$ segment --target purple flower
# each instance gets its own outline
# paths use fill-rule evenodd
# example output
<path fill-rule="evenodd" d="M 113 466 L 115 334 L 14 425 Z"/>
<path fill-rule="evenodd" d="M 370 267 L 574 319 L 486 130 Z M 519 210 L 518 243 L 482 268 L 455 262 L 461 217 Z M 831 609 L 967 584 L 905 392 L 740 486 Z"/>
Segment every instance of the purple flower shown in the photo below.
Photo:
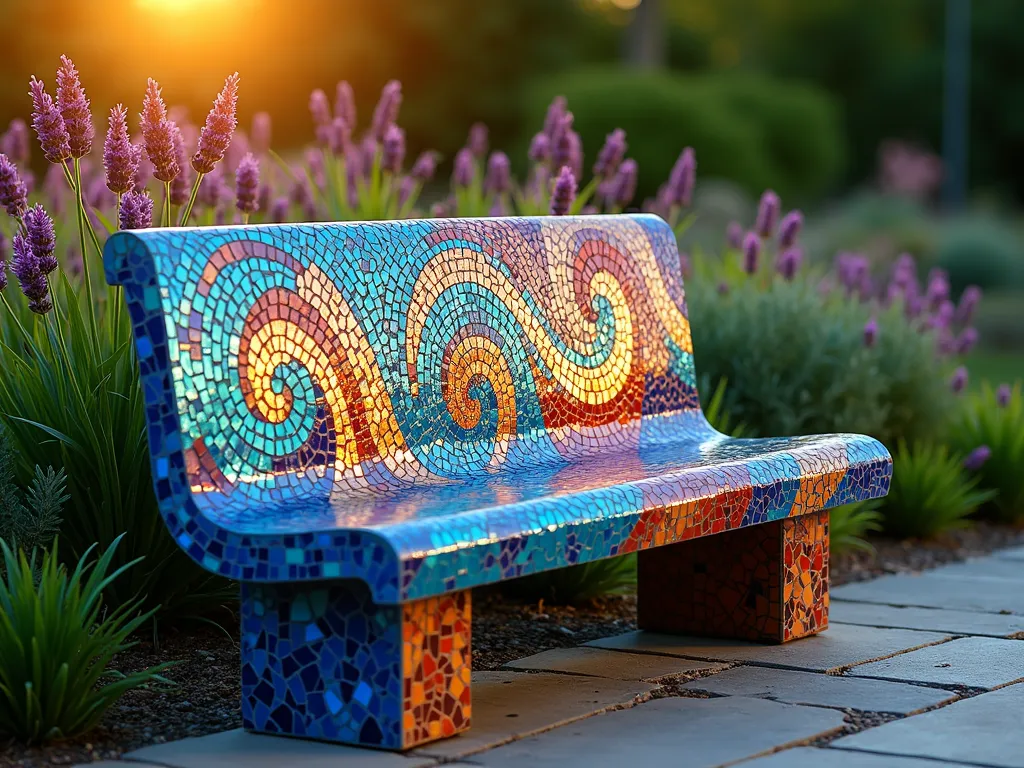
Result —
<path fill-rule="evenodd" d="M 146 153 L 154 168 L 153 175 L 162 182 L 170 182 L 180 171 L 177 161 L 174 143 L 175 125 L 168 119 L 166 106 L 162 98 L 159 84 L 151 78 L 148 81 L 140 119 L 141 129 Z"/>
<path fill-rule="evenodd" d="M 395 174 L 400 173 L 406 150 L 405 132 L 395 124 L 391 123 L 386 127 L 382 143 L 381 164 L 382 170 Z"/>
<path fill-rule="evenodd" d="M 777 270 L 782 277 L 788 281 L 793 280 L 802 263 L 803 257 L 802 249 L 798 246 L 792 246 L 781 253 L 778 258 L 777 265 Z"/>
<path fill-rule="evenodd" d="M 486 125 L 480 122 L 472 124 L 469 133 L 467 146 L 472 154 L 477 158 L 482 158 L 487 154 L 488 144 L 488 129 Z"/>
<path fill-rule="evenodd" d="M 4 234 L 0 231 L 0 291 L 4 290 L 8 283 L 8 275 L 7 277 L 8 264 L 7 260 L 8 256 L 8 242 Z"/>
<path fill-rule="evenodd" d="M 756 231 L 761 237 L 766 238 L 771 237 L 777 224 L 781 206 L 781 202 L 777 194 L 773 191 L 769 189 L 764 192 L 761 197 L 758 209 L 755 227 Z"/>
<path fill-rule="evenodd" d="M 52 308 L 47 281 L 38 259 L 35 255 L 27 238 L 20 232 L 13 237 L 13 257 L 11 265 L 11 269 L 18 281 L 23 294 L 29 299 L 29 308 L 35 313 L 44 314 Z"/>
<path fill-rule="evenodd" d="M 983 444 L 974 449 L 968 456 L 964 458 L 962 465 L 964 469 L 970 472 L 978 472 L 986 462 L 990 459 L 992 452 L 988 446 Z"/>
<path fill-rule="evenodd" d="M 506 215 L 505 207 L 501 198 L 495 198 L 489 210 L 488 215 L 490 217 L 501 217 Z"/>
<path fill-rule="evenodd" d="M 104 144 L 103 163 L 107 187 L 116 194 L 124 194 L 133 188 L 138 169 L 141 150 L 130 142 L 127 124 L 127 110 L 119 104 L 110 109 L 109 126 Z"/>
<path fill-rule="evenodd" d="M 445 218 L 454 214 L 455 210 L 455 201 L 451 199 L 435 202 L 430 209 L 430 216 L 434 218 Z"/>
<path fill-rule="evenodd" d="M 152 223 L 153 201 L 145 191 L 133 191 L 125 194 L 122 198 L 119 219 L 120 230 L 149 228 Z M 203 181 L 204 186 L 211 179 L 207 176 Z"/>
<path fill-rule="evenodd" d="M 24 214 L 24 224 L 27 240 L 43 274 L 50 274 L 58 268 L 58 262 L 54 252 L 56 246 L 54 223 L 41 204 L 36 204 Z"/>
<path fill-rule="evenodd" d="M 722 296 L 728 295 L 730 291 L 730 287 L 727 283 L 723 281 L 718 284 L 717 289 L 718 294 Z"/>
<path fill-rule="evenodd" d="M 869 275 L 869 262 L 867 258 L 859 254 L 847 252 L 842 252 L 837 255 L 836 262 L 836 268 L 840 284 L 846 289 L 847 296 L 851 295 L 856 291 L 861 291 L 865 282 L 865 277 Z"/>
<path fill-rule="evenodd" d="M 955 370 L 953 375 L 950 380 L 950 387 L 953 392 L 959 394 L 965 389 L 968 382 L 968 372 L 965 366 L 960 366 Z"/>
<path fill-rule="evenodd" d="M 325 143 L 330 151 L 336 155 L 341 155 L 346 153 L 351 141 L 351 127 L 341 118 L 336 117 L 325 129 L 326 139 Z"/>
<path fill-rule="evenodd" d="M 928 323 L 930 328 L 941 329 L 945 329 L 949 328 L 953 320 L 955 312 L 955 308 L 951 301 L 945 300 L 939 306 L 935 313 L 929 319 Z"/>
<path fill-rule="evenodd" d="M 257 197 L 259 188 L 260 168 L 258 159 L 250 152 L 243 157 L 236 172 L 236 206 L 238 210 L 247 215 L 256 212 L 259 208 Z"/>
<path fill-rule="evenodd" d="M 202 206 L 211 209 L 216 209 L 219 205 L 221 201 L 227 194 L 226 184 L 224 180 L 223 171 L 217 166 L 211 173 L 204 175 L 200 184 L 197 194 L 197 203 Z"/>
<path fill-rule="evenodd" d="M 80 158 L 89 153 L 91 149 L 95 131 L 89 107 L 90 103 L 81 84 L 79 75 L 72 61 L 67 56 L 61 55 L 61 62 L 56 74 L 57 87 L 56 104 L 63 118 L 69 139 L 70 154 L 74 158 Z"/>
<path fill-rule="evenodd" d="M 624 158 L 627 148 L 626 135 L 624 130 L 616 129 L 606 136 L 606 140 L 599 152 L 593 168 L 594 176 L 601 179 L 613 177 Z"/>
<path fill-rule="evenodd" d="M 961 296 L 960 301 L 955 314 L 955 318 L 958 323 L 965 324 L 971 321 L 982 296 L 981 288 L 975 285 L 971 285 L 965 288 Z"/>
<path fill-rule="evenodd" d="M 343 80 L 337 83 L 336 88 L 336 97 L 334 109 L 334 114 L 336 118 L 341 118 L 349 126 L 350 130 L 354 130 L 356 126 L 356 109 L 353 89 L 349 83 Z"/>
<path fill-rule="evenodd" d="M 454 186 L 458 188 L 464 188 L 469 186 L 472 182 L 475 172 L 474 167 L 474 163 L 472 154 L 468 148 L 461 148 L 455 156 L 454 163 L 452 181 Z"/>
<path fill-rule="evenodd" d="M 397 120 L 402 100 L 402 87 L 400 82 L 396 80 L 391 80 L 384 86 L 380 99 L 375 108 L 371 123 L 370 134 L 378 142 L 384 139 L 387 128 Z"/>
<path fill-rule="evenodd" d="M 638 176 L 638 165 L 636 160 L 630 158 L 625 160 L 620 164 L 616 173 L 610 184 L 609 195 L 611 203 L 616 207 L 621 209 L 626 207 L 632 200 L 635 195 Z"/>
<path fill-rule="evenodd" d="M 511 186 L 511 171 L 509 158 L 504 152 L 494 151 L 489 158 L 484 183 L 484 190 L 492 194 L 501 195 L 507 193 Z"/>
<path fill-rule="evenodd" d="M 550 158 L 551 148 L 551 142 L 550 138 L 546 133 L 540 132 L 535 135 L 532 140 L 530 146 L 528 156 L 530 160 L 536 163 L 544 163 Z"/>
<path fill-rule="evenodd" d="M 690 205 L 695 184 L 696 162 L 695 153 L 692 147 L 685 147 L 679 156 L 671 172 L 666 192 L 669 205 L 686 207 Z"/>
<path fill-rule="evenodd" d="M 996 402 L 999 407 L 1004 408 L 1008 406 L 1012 397 L 1012 392 L 1010 386 L 1004 383 L 999 386 L 996 395 Z"/>
<path fill-rule="evenodd" d="M 414 163 L 410 172 L 410 176 L 419 183 L 423 183 L 432 179 L 436 172 L 437 160 L 437 155 L 432 151 L 428 150 L 423 152 L 419 155 Z"/>
<path fill-rule="evenodd" d="M 237 126 L 237 116 L 236 118 L 239 77 L 237 71 L 227 78 L 223 88 L 215 99 L 213 106 L 207 117 L 200 134 L 197 150 L 192 159 L 192 166 L 197 173 L 205 174 L 210 172 L 219 161 L 223 159 Z"/>
<path fill-rule="evenodd" d="M 950 287 L 947 274 L 944 270 L 938 269 L 934 269 L 930 271 L 926 291 L 926 298 L 930 308 L 934 310 L 939 307 L 942 303 L 949 299 L 950 293 Z"/>
<path fill-rule="evenodd" d="M 567 215 L 576 197 L 576 179 L 571 170 L 568 166 L 562 166 L 554 182 L 550 202 L 550 215 Z"/>
<path fill-rule="evenodd" d="M 269 220 L 275 223 L 282 223 L 287 220 L 290 203 L 289 199 L 283 195 L 274 199 L 269 208 Z"/>
<path fill-rule="evenodd" d="M 5 153 L 14 163 L 25 165 L 29 162 L 29 141 L 28 128 L 23 119 L 15 118 L 10 123 L 7 131 L 0 140 L 0 152 Z"/>
<path fill-rule="evenodd" d="M 907 296 L 905 307 L 905 313 L 908 319 L 913 319 L 919 317 L 924 310 L 924 301 L 923 297 L 916 295 Z"/>
<path fill-rule="evenodd" d="M 736 221 L 730 221 L 726 230 L 726 240 L 729 247 L 733 249 L 739 249 L 742 247 L 744 232 L 742 225 Z"/>
<path fill-rule="evenodd" d="M 977 342 L 979 337 L 978 331 L 972 327 L 967 327 L 961 333 L 956 342 L 956 350 L 959 355 L 966 355 L 971 351 Z"/>
<path fill-rule="evenodd" d="M 551 140 L 552 150 L 552 168 L 557 172 L 564 166 L 572 167 L 573 159 L 573 141 L 572 137 L 573 113 L 565 112 L 562 116 L 560 121 Z"/>
<path fill-rule="evenodd" d="M 397 198 L 399 207 L 404 208 L 407 203 L 412 197 L 415 191 L 417 184 L 416 178 L 407 175 L 402 178 L 399 185 Z"/>
<path fill-rule="evenodd" d="M 914 259 L 909 253 L 903 253 L 897 259 L 893 267 L 892 282 L 896 285 L 905 290 L 912 286 L 916 286 L 916 264 Z"/>
<path fill-rule="evenodd" d="M 761 241 L 758 235 L 754 232 L 748 232 L 744 237 L 742 245 L 742 250 L 743 260 L 742 264 L 744 272 L 751 275 L 757 272 L 761 248 Z"/>
<path fill-rule="evenodd" d="M 18 172 L 17 168 L 6 155 L 0 153 L 0 204 L 11 217 L 20 218 L 24 213 L 27 207 L 27 189 Z"/>
<path fill-rule="evenodd" d="M 784 249 L 792 247 L 795 243 L 803 225 L 803 214 L 798 210 L 793 210 L 786 214 L 779 225 L 778 242 L 780 248 Z"/>
<path fill-rule="evenodd" d="M 311 92 L 309 100 L 309 109 L 315 128 L 317 140 L 320 144 L 325 145 L 329 143 L 331 122 L 332 121 L 330 104 L 324 90 L 316 89 Z"/>
<path fill-rule="evenodd" d="M 50 163 L 60 163 L 71 156 L 70 140 L 64 119 L 52 98 L 45 90 L 43 82 L 32 77 L 30 84 L 30 92 L 33 102 L 32 123 L 45 157 Z"/>
<path fill-rule="evenodd" d="M 869 348 L 874 346 L 877 339 L 878 331 L 878 324 L 876 319 L 872 318 L 864 325 L 863 334 L 864 345 Z"/>
<path fill-rule="evenodd" d="M 260 111 L 253 115 L 251 128 L 252 148 L 258 155 L 265 155 L 269 150 L 271 145 L 272 129 L 272 120 L 270 114 L 264 111 Z"/>
<path fill-rule="evenodd" d="M 188 201 L 192 185 L 189 172 L 188 160 L 184 137 L 178 126 L 173 124 L 172 134 L 175 156 L 175 162 L 179 169 L 179 173 L 171 180 L 170 197 L 171 203 L 175 205 L 184 205 Z"/>

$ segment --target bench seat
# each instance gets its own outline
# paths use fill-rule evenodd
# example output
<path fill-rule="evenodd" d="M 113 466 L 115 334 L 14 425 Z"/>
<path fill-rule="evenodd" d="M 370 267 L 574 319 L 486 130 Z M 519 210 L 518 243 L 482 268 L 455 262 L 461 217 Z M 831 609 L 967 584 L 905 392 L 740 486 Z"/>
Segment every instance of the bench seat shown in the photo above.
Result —
<path fill-rule="evenodd" d="M 892 459 L 879 442 L 857 434 L 742 440 L 715 433 L 701 412 L 678 255 L 672 229 L 655 216 L 632 215 L 172 229 L 117 233 L 105 247 L 107 280 L 125 288 L 145 400 L 154 489 L 171 536 L 201 566 L 242 583 L 242 721 L 249 730 L 398 749 L 457 734 L 471 724 L 471 587 L 637 552 L 639 625 L 652 630 L 784 643 L 828 627 L 828 509 L 887 493 Z"/>

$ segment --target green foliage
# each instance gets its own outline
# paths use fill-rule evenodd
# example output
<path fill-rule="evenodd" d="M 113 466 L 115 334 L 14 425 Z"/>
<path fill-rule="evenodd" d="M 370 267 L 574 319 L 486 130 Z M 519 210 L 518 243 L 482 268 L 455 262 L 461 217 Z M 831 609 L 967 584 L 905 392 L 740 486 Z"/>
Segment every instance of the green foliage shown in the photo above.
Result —
<path fill-rule="evenodd" d="M 974 284 L 986 289 L 1024 288 L 1024 243 L 1014 230 L 990 217 L 969 217 L 952 221 L 946 227 L 938 249 L 938 264 L 948 271 L 953 290 L 957 293 L 967 285 Z"/>
<path fill-rule="evenodd" d="M 830 510 L 830 549 L 833 554 L 840 554 L 853 550 L 862 550 L 871 551 L 873 547 L 863 538 L 867 533 L 881 530 L 881 514 L 878 509 L 881 503 L 878 499 L 844 505 Z"/>
<path fill-rule="evenodd" d="M 1024 353 L 1024 290 L 987 293 L 977 311 L 974 323 L 980 334 L 980 338 L 986 349 L 1013 350 Z M 1017 366 L 1024 374 L 1024 362 Z"/>
<path fill-rule="evenodd" d="M 499 588 L 504 595 L 534 601 L 542 599 L 553 604 L 578 604 L 601 596 L 621 594 L 634 590 L 636 585 L 636 554 L 628 554 L 532 575 L 502 583 Z"/>
<path fill-rule="evenodd" d="M 566 95 L 590 163 L 607 134 L 618 126 L 626 130 L 630 156 L 637 160 L 640 170 L 638 197 L 654 194 L 683 147 L 691 144 L 697 152 L 702 178 L 726 177 L 741 184 L 755 195 L 770 186 L 785 197 L 809 197 L 828 187 L 842 169 L 843 151 L 835 110 L 827 94 L 808 86 L 788 83 L 763 76 L 732 74 L 686 77 L 660 72 L 638 72 L 615 68 L 584 68 L 537 80 L 524 90 L 524 116 L 538 129 L 548 103 L 556 94 Z"/>
<path fill-rule="evenodd" d="M 121 297 L 117 288 L 98 289 L 97 326 L 93 332 L 88 317 L 85 291 L 77 291 L 63 278 L 52 283 L 56 313 L 43 318 L 29 313 L 22 298 L 6 290 L 12 311 L 0 311 L 0 418 L 6 425 L 16 452 L 16 474 L 21 487 L 29 485 L 37 467 L 64 467 L 70 504 L 60 528 L 61 550 L 80 558 L 94 543 L 106 548 L 125 530 L 124 544 L 113 555 L 115 568 L 145 556 L 147 566 L 136 568 L 108 586 L 107 598 L 115 605 L 126 605 L 137 595 L 143 595 L 145 610 L 162 603 L 162 616 L 180 616 L 206 612 L 237 597 L 229 582 L 202 571 L 173 541 L 159 513 L 151 480 L 143 398 L 128 314 L 120 309 Z"/>
<path fill-rule="evenodd" d="M 35 744 L 59 738 L 68 738 L 87 732 L 97 724 L 107 709 L 126 691 L 163 680 L 158 674 L 170 665 L 165 664 L 125 676 L 109 667 L 113 656 L 133 645 L 126 640 L 152 613 L 138 614 L 141 600 L 130 600 L 109 611 L 104 609 L 103 594 L 136 560 L 114 569 L 113 562 L 119 537 L 108 547 L 94 564 L 89 562 L 92 549 L 87 550 L 71 574 L 58 560 L 56 548 L 42 556 L 38 585 L 36 557 L 28 558 L 22 550 L 16 556 L 2 540 L 0 546 L 7 577 L 0 580 L 0 736 Z"/>
<path fill-rule="evenodd" d="M 897 306 L 878 314 L 879 333 L 874 347 L 864 346 L 863 330 L 872 310 L 857 302 L 822 295 L 809 279 L 788 283 L 776 277 L 746 275 L 731 261 L 711 267 L 701 267 L 687 285 L 697 370 L 712 381 L 728 380 L 725 408 L 755 436 L 781 436 L 830 432 L 856 432 L 871 435 L 891 445 L 900 437 L 915 439 L 931 436 L 939 430 L 953 402 L 942 365 L 934 353 L 934 339 L 909 327 Z M 730 287 L 724 295 L 718 289 L 723 280 Z"/>
<path fill-rule="evenodd" d="M 51 467 L 44 472 L 39 466 L 35 466 L 35 474 L 23 500 L 15 482 L 15 455 L 6 429 L 0 422 L 0 539 L 29 551 L 45 545 L 58 533 L 61 523 L 62 505 L 69 498 L 66 492 L 66 477 L 64 471 L 55 472 Z M 0 565 L 0 575 L 4 571 Z"/>
<path fill-rule="evenodd" d="M 716 386 L 712 388 L 709 377 L 702 375 L 698 388 L 699 392 L 712 392 L 706 404 L 702 403 L 702 408 L 706 418 L 713 428 L 719 432 L 737 438 L 745 437 L 746 427 L 741 423 L 735 423 L 732 417 L 725 407 L 725 400 L 728 382 L 724 377 L 719 380 Z"/>
<path fill-rule="evenodd" d="M 945 444 L 916 442 L 909 448 L 907 441 L 901 439 L 893 455 L 894 471 L 890 493 L 881 501 L 882 529 L 886 535 L 903 538 L 928 538 L 951 529 L 965 527 L 969 517 L 980 506 L 994 497 L 994 491 L 978 490 L 979 478 L 968 475 L 962 465 L 963 455 L 952 451 Z"/>
<path fill-rule="evenodd" d="M 983 445 L 989 447 L 992 456 L 976 471 L 982 488 L 997 490 L 998 494 L 984 509 L 1003 522 L 1024 521 L 1024 397 L 1019 383 L 1013 388 L 1009 403 L 1004 406 L 998 404 L 993 386 L 986 382 L 980 391 L 968 395 L 951 427 L 950 442 L 955 449 L 964 455 Z"/>

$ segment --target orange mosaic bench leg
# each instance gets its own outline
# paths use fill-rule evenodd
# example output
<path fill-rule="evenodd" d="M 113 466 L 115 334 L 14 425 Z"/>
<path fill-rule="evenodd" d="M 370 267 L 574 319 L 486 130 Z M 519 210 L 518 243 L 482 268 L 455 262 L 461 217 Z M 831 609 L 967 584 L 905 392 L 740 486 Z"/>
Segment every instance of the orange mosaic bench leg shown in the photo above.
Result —
<path fill-rule="evenodd" d="M 642 629 L 666 633 L 707 636 L 770 643 L 784 642 L 826 630 L 828 623 L 829 512 L 825 510 L 638 552 L 638 624 Z"/>
<path fill-rule="evenodd" d="M 342 581 L 242 585 L 242 723 L 247 730 L 400 750 L 454 735 L 469 728 L 471 712 L 470 685 L 471 593 L 467 590 L 399 605 L 375 605 L 363 583 Z"/>

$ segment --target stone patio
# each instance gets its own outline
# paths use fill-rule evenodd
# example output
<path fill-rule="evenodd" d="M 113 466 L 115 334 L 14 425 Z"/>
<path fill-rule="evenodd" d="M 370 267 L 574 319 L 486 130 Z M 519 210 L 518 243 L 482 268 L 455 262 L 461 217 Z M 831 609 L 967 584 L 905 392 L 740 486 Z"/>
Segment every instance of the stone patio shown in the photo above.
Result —
<path fill-rule="evenodd" d="M 780 646 L 630 633 L 571 649 L 552 650 L 508 664 L 505 671 L 474 674 L 473 728 L 466 734 L 400 755 L 234 731 L 143 748 L 125 757 L 133 765 L 169 768 L 214 768 L 223 766 L 313 768 L 342 765 L 357 768 L 419 767 L 439 765 L 616 767 L 625 765 L 746 766 L 753 768 L 936 768 L 959 765 L 1024 768 L 1024 556 L 1024 550 L 1004 552 L 919 575 L 894 575 L 833 589 L 832 626 L 825 634 Z"/>

